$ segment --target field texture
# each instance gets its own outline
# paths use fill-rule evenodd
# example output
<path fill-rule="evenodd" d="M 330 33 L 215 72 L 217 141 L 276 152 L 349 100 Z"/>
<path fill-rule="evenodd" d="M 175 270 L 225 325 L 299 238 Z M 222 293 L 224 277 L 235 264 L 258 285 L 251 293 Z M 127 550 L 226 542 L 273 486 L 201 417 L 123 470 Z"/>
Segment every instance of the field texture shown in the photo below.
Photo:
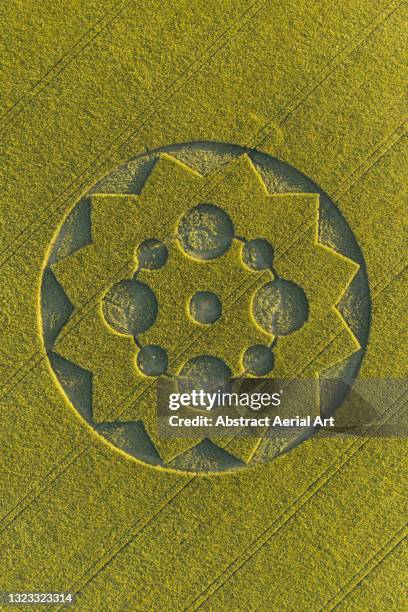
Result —
<path fill-rule="evenodd" d="M 0 7 L 0 323 L 0 592 L 73 592 L 76 596 L 75 610 L 260 610 L 403 610 L 407 604 L 408 460 L 406 436 L 378 436 L 378 426 L 406 413 L 408 396 L 407 304 L 408 158 L 406 135 L 408 6 L 404 1 L 204 0 L 104 0 L 5 0 Z M 253 365 L 246 350 L 253 345 L 268 345 L 266 376 L 293 377 L 353 376 L 360 382 L 382 380 L 376 400 L 377 419 L 361 436 L 313 437 L 286 452 L 293 440 L 242 439 L 196 440 L 159 438 L 154 410 L 157 376 L 191 366 L 190 361 L 211 353 L 236 376 Z M 190 302 L 197 290 L 216 293 L 214 323 L 200 321 L 199 303 Z M 261 237 L 268 241 L 261 257 L 272 262 L 259 269 L 244 245 Z M 127 304 L 142 290 L 142 314 L 131 320 Z M 309 412 L 334 409 L 333 398 L 321 395 Z M 144 346 L 160 347 L 153 370 Z M 202 244 L 202 227 L 212 230 L 213 244 Z"/>

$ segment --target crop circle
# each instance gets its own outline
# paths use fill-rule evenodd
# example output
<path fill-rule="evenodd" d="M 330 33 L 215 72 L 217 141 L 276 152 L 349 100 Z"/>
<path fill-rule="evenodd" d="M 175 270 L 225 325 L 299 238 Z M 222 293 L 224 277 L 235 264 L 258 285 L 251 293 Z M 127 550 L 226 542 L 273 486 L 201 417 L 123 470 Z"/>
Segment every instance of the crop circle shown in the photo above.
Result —
<path fill-rule="evenodd" d="M 162 268 L 166 264 L 168 257 L 168 250 L 166 246 L 162 241 L 155 239 L 148 239 L 140 244 L 137 250 L 137 259 L 139 267 L 144 269 L 155 270 Z"/>
<path fill-rule="evenodd" d="M 231 245 L 234 235 L 234 229 L 232 221 L 225 211 L 219 207 L 212 204 L 202 203 L 188 210 L 182 218 L 178 227 L 178 236 L 183 250 L 189 255 L 194 258 L 202 260 L 209 260 L 217 258 L 226 252 Z"/>
<path fill-rule="evenodd" d="M 252 307 L 254 318 L 261 327 L 275 336 L 286 336 L 296 331 L 303 326 L 307 320 L 309 307 L 307 298 L 302 288 L 298 285 L 292 282 L 281 278 L 277 278 L 261 287 L 255 295 Z"/>
<path fill-rule="evenodd" d="M 178 375 L 178 381 L 180 392 L 190 394 L 194 391 L 199 392 L 202 390 L 206 393 L 218 393 L 216 392 L 227 393 L 231 388 L 231 380 L 232 372 L 226 363 L 222 360 L 214 356 L 208 355 L 203 355 L 191 359 L 183 366 Z"/>
<path fill-rule="evenodd" d="M 156 319 L 158 308 L 157 300 L 152 290 L 144 283 L 134 280 L 122 280 L 111 288 L 106 294 L 103 303 L 103 313 L 106 321 L 114 330 L 121 333 L 135 336 L 149 329 Z"/>
<path fill-rule="evenodd" d="M 220 318 L 222 311 L 222 305 L 218 296 L 211 292 L 203 291 L 199 291 L 192 296 L 189 306 L 189 311 L 192 318 L 197 322 L 203 324 L 211 324 L 215 322 Z"/>
<path fill-rule="evenodd" d="M 139 369 L 144 375 L 154 377 L 162 375 L 166 372 L 168 365 L 168 358 L 167 353 L 163 348 L 158 345 L 144 345 L 137 354 L 137 365 Z"/>
<path fill-rule="evenodd" d="M 243 246 L 242 255 L 242 259 L 246 266 L 254 270 L 272 269 L 274 252 L 272 245 L 265 239 L 258 238 L 253 240 L 246 241 Z"/>
<path fill-rule="evenodd" d="M 83 353 L 84 361 L 76 363 L 59 352 L 62 343 L 56 343 L 61 331 L 71 319 L 79 304 L 54 267 L 75 261 L 74 254 L 84 247 L 98 247 L 93 220 L 94 196 L 110 194 L 123 195 L 129 200 L 142 194 L 146 180 L 146 168 L 151 168 L 147 180 L 161 158 L 170 158 L 205 177 L 246 155 L 261 178 L 269 195 L 311 194 L 319 200 L 318 241 L 355 263 L 357 272 L 336 307 L 356 338 L 361 348 L 333 368 L 334 376 L 344 376 L 350 382 L 357 377 L 366 350 L 371 321 L 371 300 L 364 257 L 349 225 L 337 207 L 322 189 L 294 167 L 268 154 L 236 145 L 213 142 L 194 142 L 171 145 L 137 155 L 94 184 L 75 204 L 53 238 L 42 277 L 40 306 L 43 344 L 59 390 L 84 421 L 98 434 L 128 455 L 143 463 L 168 469 L 192 472 L 222 472 L 266 462 L 304 441 L 305 437 L 278 441 L 266 440 L 252 456 L 249 464 L 208 440 L 170 460 L 162 459 L 143 421 L 124 423 L 100 423 L 93 412 L 93 369 L 85 363 L 90 355 Z M 259 258 L 249 245 L 262 239 L 263 226 L 274 247 L 272 220 L 268 226 L 268 214 L 264 209 L 264 225 L 257 225 L 256 237 L 246 243 L 246 236 L 254 236 L 250 215 L 256 214 L 248 202 L 248 211 L 235 210 L 233 201 L 224 211 L 222 198 L 211 203 L 186 202 L 174 218 L 170 229 L 182 252 L 198 262 L 190 265 L 201 265 L 225 254 L 237 239 L 241 244 L 241 264 L 252 270 L 266 270 L 272 280 L 267 290 L 263 287 L 250 297 L 251 314 L 259 327 L 278 342 L 278 347 L 272 351 L 279 360 L 281 337 L 298 329 L 308 321 L 309 307 L 308 298 L 298 286 L 276 276 L 280 269 L 279 261 L 271 261 L 270 255 Z M 143 279 L 144 270 L 151 270 L 156 281 L 156 271 L 167 265 L 166 246 L 154 237 L 158 229 L 157 223 L 143 238 L 139 231 L 134 246 L 138 270 L 133 270 L 134 277 L 116 284 L 103 298 L 100 312 L 108 327 L 119 333 L 134 336 L 136 341 L 133 368 L 145 374 L 163 369 L 163 365 L 148 368 L 148 350 L 145 359 L 143 350 L 159 341 L 153 330 L 147 346 L 143 347 L 143 338 L 136 337 L 158 320 L 158 300 L 147 284 L 139 283 L 138 272 Z M 212 389 L 216 380 L 227 390 L 231 372 L 224 346 L 225 362 L 214 355 L 201 355 L 188 360 L 180 370 L 165 371 L 165 375 L 186 374 L 182 384 L 197 386 L 197 376 Z M 320 396 L 322 414 L 333 414 L 347 396 L 343 394 Z M 242 369 L 255 376 L 267 367 L 258 368 L 250 346 L 241 357 Z M 149 211 L 145 219 L 161 215 L 160 206 L 166 209 L 165 197 L 157 209 Z M 244 212 L 244 229 L 240 230 L 236 212 Z M 241 353 L 243 346 L 232 347 L 235 358 Z M 288 236 L 288 244 L 278 243 L 284 252 L 291 246 Z M 248 235 L 245 229 L 245 214 L 248 218 Z M 276 363 L 271 371 L 272 377 L 277 367 Z M 324 391 L 323 381 L 320 377 L 319 384 Z M 292 213 L 289 198 L 288 215 Z M 189 294 L 200 289 L 197 285 Z M 243 372 L 233 373 L 239 377 Z"/>
<path fill-rule="evenodd" d="M 243 364 L 245 372 L 255 376 L 263 376 L 271 372 L 274 366 L 275 358 L 272 349 L 264 345 L 253 345 L 246 350 L 243 357 Z"/>

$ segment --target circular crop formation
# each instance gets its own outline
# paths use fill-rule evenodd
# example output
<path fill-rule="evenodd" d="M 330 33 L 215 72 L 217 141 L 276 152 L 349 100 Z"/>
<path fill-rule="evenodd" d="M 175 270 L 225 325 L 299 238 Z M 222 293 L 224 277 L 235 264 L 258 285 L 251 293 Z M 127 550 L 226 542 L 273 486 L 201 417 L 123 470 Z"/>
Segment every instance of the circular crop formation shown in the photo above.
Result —
<path fill-rule="evenodd" d="M 232 222 L 227 213 L 217 206 L 207 203 L 201 203 L 188 211 L 181 220 L 178 227 L 178 237 L 185 253 L 194 258 L 201 260 L 212 260 L 222 255 L 228 250 L 232 243 L 234 236 L 234 230 Z"/>
<path fill-rule="evenodd" d="M 205 355 L 193 358 L 186 363 L 179 372 L 179 387 L 181 393 L 192 393 L 193 390 L 204 390 L 205 392 L 212 393 L 217 391 L 228 392 L 232 386 L 230 380 L 232 373 L 227 364 L 222 360 L 210 355 Z"/>
<path fill-rule="evenodd" d="M 244 352 L 243 363 L 245 371 L 255 376 L 262 376 L 269 373 L 273 370 L 275 360 L 273 352 L 270 348 L 264 345 L 257 344 L 250 347 Z"/>
<path fill-rule="evenodd" d="M 138 272 L 144 269 L 154 271 L 165 267 L 169 257 L 168 249 L 163 242 L 155 238 L 149 238 L 136 247 L 137 269 L 133 278 L 120 281 L 106 293 L 103 305 L 103 314 L 107 323 L 117 332 L 133 336 L 139 350 L 136 361 L 139 371 L 146 376 L 157 377 L 165 373 L 169 365 L 166 348 L 156 345 L 142 346 L 138 336 L 146 331 L 155 323 L 158 312 L 158 301 L 152 289 L 146 284 L 137 280 Z M 303 289 L 292 281 L 278 277 L 273 268 L 274 248 L 267 239 L 259 238 L 246 241 L 241 238 L 241 263 L 255 273 L 268 270 L 272 278 L 256 291 L 252 300 L 252 319 L 265 331 L 274 336 L 274 346 L 280 336 L 286 336 L 296 331 L 308 320 L 308 301 Z M 221 207 L 208 203 L 203 203 L 189 209 L 183 216 L 178 225 L 177 239 L 185 255 L 204 262 L 218 258 L 225 254 L 231 246 L 234 239 L 234 225 L 228 214 Z M 222 360 L 207 354 L 183 365 L 179 373 L 180 377 L 188 376 L 191 385 L 193 372 L 197 374 L 196 390 L 203 388 L 204 381 L 214 380 L 216 385 L 232 376 L 232 372 Z M 222 315 L 222 302 L 216 294 L 208 291 L 197 291 L 191 298 L 188 305 L 189 315 L 196 324 L 213 325 Z M 254 376 L 268 375 L 273 369 L 276 358 L 270 345 L 257 345 L 244 348 L 242 362 L 244 373 Z"/>
<path fill-rule="evenodd" d="M 254 270 L 272 269 L 274 252 L 271 244 L 267 240 L 258 238 L 257 239 L 246 241 L 243 247 L 242 258 L 246 266 Z"/>
<path fill-rule="evenodd" d="M 206 291 L 198 291 L 191 298 L 189 306 L 189 311 L 192 318 L 195 322 L 204 324 L 206 325 L 214 323 L 219 319 L 222 313 L 222 304 L 218 296 L 214 293 Z"/>
<path fill-rule="evenodd" d="M 370 324 L 370 300 L 363 256 L 348 225 L 328 196 L 303 174 L 283 162 L 261 152 L 218 143 L 193 143 L 172 146 L 135 157 L 100 181 L 76 204 L 57 234 L 44 269 L 41 296 L 43 336 L 49 361 L 61 390 L 78 413 L 101 436 L 126 453 L 147 464 L 191 472 L 226 471 L 270 460 L 304 440 L 306 436 L 267 438 L 252 451 L 248 439 L 241 447 L 236 439 L 225 449 L 213 438 L 198 440 L 194 447 L 180 444 L 173 453 L 155 430 L 156 416 L 155 395 L 150 395 L 144 404 L 136 395 L 123 421 L 118 402 L 140 388 L 156 387 L 156 379 L 176 377 L 179 393 L 230 391 L 235 377 L 285 378 L 287 365 L 299 370 L 325 341 L 317 336 L 327 331 L 318 318 L 324 316 L 325 325 L 339 325 L 329 337 L 347 340 L 335 355 L 335 363 L 326 362 L 320 354 L 318 376 L 344 377 L 352 381 L 357 376 L 366 347 Z M 205 178 L 227 166 L 228 189 L 192 197 L 182 187 L 185 171 L 188 184 Z M 79 325 L 69 326 L 67 334 L 59 334 L 86 298 L 104 286 L 100 307 Z M 319 409 L 326 414 L 333 414 L 344 398 L 325 393 L 322 382 Z M 163 226 L 168 232 L 149 227 L 149 214 L 160 215 L 160 205 L 174 216 L 163 215 Z M 140 224 L 136 209 L 151 205 Z M 253 197 L 248 198 L 242 190 L 243 180 L 246 187 L 253 186 Z M 128 261 L 124 278 L 112 275 Z M 317 223 L 308 237 L 304 230 L 313 219 Z M 161 180 L 155 204 L 151 204 L 156 182 Z M 168 169 L 155 172 L 164 157 Z M 148 194 L 144 200 L 144 184 L 152 180 Z M 105 207 L 117 196 L 109 215 Z M 288 261 L 282 266 L 282 255 L 289 251 Z M 115 248 L 109 252 L 111 236 L 115 238 Z M 343 324 L 348 334 L 335 333 Z M 146 160 L 152 168 L 146 180 Z M 98 255 L 105 262 L 98 271 Z M 83 258 L 75 256 L 86 245 Z M 291 222 L 279 224 L 283 215 Z M 133 210 L 132 198 L 140 198 Z M 117 418 L 109 418 L 117 407 Z M 327 259 L 339 257 L 333 265 Z M 266 188 L 259 190 L 260 178 Z M 82 267 L 89 267 L 82 278 Z M 313 269 L 314 256 L 319 264 Z M 297 207 L 292 219 L 292 205 Z M 218 351 L 218 337 L 223 344 Z"/>

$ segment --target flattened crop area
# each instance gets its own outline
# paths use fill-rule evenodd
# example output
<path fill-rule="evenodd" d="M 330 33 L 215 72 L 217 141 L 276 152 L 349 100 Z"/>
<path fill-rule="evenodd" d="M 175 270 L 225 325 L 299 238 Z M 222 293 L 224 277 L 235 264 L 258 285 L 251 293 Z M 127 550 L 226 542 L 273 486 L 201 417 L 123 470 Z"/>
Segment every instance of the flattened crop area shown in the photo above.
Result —
<path fill-rule="evenodd" d="M 407 438 L 378 435 L 381 426 L 406 413 L 408 394 L 406 330 L 408 295 L 406 257 L 407 237 L 406 55 L 407 5 L 403 2 L 357 0 L 353 2 L 247 1 L 101 2 L 15 0 L 1 6 L 0 81 L 1 184 L 0 195 L 0 404 L 1 554 L 0 591 L 73 592 L 80 610 L 386 610 L 401 610 L 406 597 L 407 475 Z M 156 378 L 195 370 L 201 377 L 251 374 L 269 377 L 347 375 L 354 380 L 377 379 L 395 381 L 378 400 L 377 418 L 361 436 L 283 440 L 163 440 L 157 435 L 154 408 Z M 326 409 L 347 410 L 326 398 Z M 313 413 L 323 409 L 321 395 Z"/>

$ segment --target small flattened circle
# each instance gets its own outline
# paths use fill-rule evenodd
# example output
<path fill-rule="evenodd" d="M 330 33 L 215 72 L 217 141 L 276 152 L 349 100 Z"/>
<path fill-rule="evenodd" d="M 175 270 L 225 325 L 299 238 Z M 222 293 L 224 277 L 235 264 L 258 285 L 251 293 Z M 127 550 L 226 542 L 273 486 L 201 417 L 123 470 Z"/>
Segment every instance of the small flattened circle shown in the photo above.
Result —
<path fill-rule="evenodd" d="M 162 268 L 166 264 L 168 257 L 168 250 L 165 244 L 161 241 L 157 239 L 152 238 L 147 240 L 146 240 L 139 245 L 137 251 L 137 259 L 139 267 L 144 269 L 155 270 Z"/>
<path fill-rule="evenodd" d="M 114 330 L 121 333 L 135 336 L 149 329 L 156 319 L 158 310 L 158 306 L 156 297 L 153 291 L 145 284 L 139 281 L 126 279 L 121 281 L 115 285 L 106 293 L 103 304 L 103 314 L 106 321 Z"/>
<path fill-rule="evenodd" d="M 267 346 L 258 344 L 250 347 L 245 351 L 243 358 L 243 364 L 245 371 L 255 376 L 262 376 L 268 373 L 273 369 L 275 360 L 272 350 Z"/>
<path fill-rule="evenodd" d="M 191 359 L 183 366 L 178 375 L 178 381 L 180 392 L 191 394 L 195 390 L 198 394 L 201 390 L 205 393 L 215 393 L 219 391 L 224 394 L 231 390 L 231 380 L 232 372 L 226 363 L 220 359 L 210 355 L 203 355 Z"/>
<path fill-rule="evenodd" d="M 178 227 L 178 237 L 182 247 L 185 252 L 192 257 L 201 260 L 211 260 L 220 256 L 228 250 L 233 240 L 234 232 L 234 228 L 231 219 L 224 210 L 212 204 L 202 203 L 188 210 L 182 218 Z"/>
<path fill-rule="evenodd" d="M 290 281 L 281 278 L 277 278 L 261 287 L 257 292 L 254 297 L 252 308 L 253 315 L 256 321 L 263 329 L 276 336 L 285 336 L 290 334 L 299 329 L 308 320 L 309 307 L 307 298 L 302 288 L 296 284 Z"/>
<path fill-rule="evenodd" d="M 251 269 L 256 270 L 271 269 L 273 263 L 274 251 L 272 246 L 266 239 L 258 238 L 244 242 L 242 253 L 242 258 L 245 265 Z"/>
<path fill-rule="evenodd" d="M 222 311 L 222 305 L 220 300 L 217 295 L 211 292 L 199 291 L 193 295 L 190 301 L 189 308 L 190 314 L 195 321 L 202 324 L 212 324 L 220 318 Z"/>
<path fill-rule="evenodd" d="M 155 377 L 164 374 L 168 366 L 168 357 L 166 351 L 158 345 L 146 345 L 141 348 L 137 355 L 137 365 L 140 371 L 147 376 Z"/>

